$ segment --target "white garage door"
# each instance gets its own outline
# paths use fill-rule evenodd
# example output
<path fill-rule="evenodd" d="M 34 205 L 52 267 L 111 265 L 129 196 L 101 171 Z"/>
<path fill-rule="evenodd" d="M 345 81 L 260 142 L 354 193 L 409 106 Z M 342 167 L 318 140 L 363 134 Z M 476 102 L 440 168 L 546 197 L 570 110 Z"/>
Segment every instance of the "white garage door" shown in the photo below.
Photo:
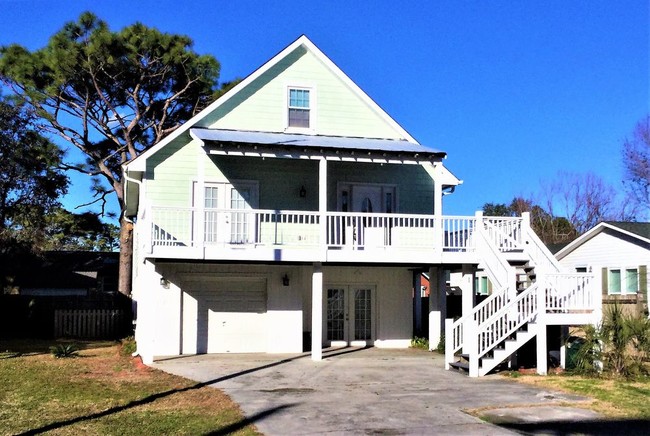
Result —
<path fill-rule="evenodd" d="M 198 352 L 217 353 L 236 353 L 267 352 L 266 316 L 267 304 L 266 281 L 262 279 L 241 279 L 223 279 L 193 284 L 198 307 L 197 320 L 197 326 Z"/>

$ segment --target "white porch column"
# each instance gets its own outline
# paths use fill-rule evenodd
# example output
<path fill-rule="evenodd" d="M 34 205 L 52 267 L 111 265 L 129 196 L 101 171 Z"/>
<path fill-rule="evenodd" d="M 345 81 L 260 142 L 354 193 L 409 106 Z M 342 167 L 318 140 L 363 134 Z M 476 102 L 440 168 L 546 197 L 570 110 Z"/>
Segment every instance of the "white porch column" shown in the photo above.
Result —
<path fill-rule="evenodd" d="M 443 237 L 442 214 L 442 186 L 440 181 L 437 177 L 433 179 L 434 189 L 434 220 L 434 247 L 437 253 L 439 253 L 442 257 L 443 245 Z"/>
<path fill-rule="evenodd" d="M 312 278 L 312 317 L 311 340 L 311 356 L 313 361 L 322 361 L 322 337 L 323 315 L 323 286 L 322 265 L 319 263 L 315 263 L 313 267 Z"/>
<path fill-rule="evenodd" d="M 462 316 L 470 315 L 475 304 L 474 275 L 473 267 L 468 264 L 462 264 L 462 271 L 461 286 L 462 296 Z M 464 341 L 463 349 L 463 353 L 468 353 L 468 343 Z"/>
<path fill-rule="evenodd" d="M 326 214 L 327 210 L 327 186 L 328 182 L 327 173 L 327 160 L 323 157 L 319 162 L 319 189 L 318 194 L 320 221 L 320 246 L 322 250 L 323 260 L 325 260 L 327 249 L 327 218 Z"/>
<path fill-rule="evenodd" d="M 441 267 L 431 267 L 429 271 L 430 277 L 429 313 L 429 348 L 432 350 L 438 346 L 443 332 L 446 315 L 446 291 L 444 271 Z"/>
<path fill-rule="evenodd" d="M 537 329 L 538 329 L 536 338 L 537 344 L 536 356 L 537 366 L 537 374 L 542 375 L 546 375 L 547 373 L 547 328 L 546 324 L 541 322 L 537 325 Z"/>

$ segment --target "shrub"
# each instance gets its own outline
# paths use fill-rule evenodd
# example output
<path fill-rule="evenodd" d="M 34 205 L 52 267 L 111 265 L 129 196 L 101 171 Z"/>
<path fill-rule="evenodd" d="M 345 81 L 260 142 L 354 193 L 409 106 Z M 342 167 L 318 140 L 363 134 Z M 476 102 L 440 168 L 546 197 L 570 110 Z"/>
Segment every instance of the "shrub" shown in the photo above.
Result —
<path fill-rule="evenodd" d="M 124 355 L 125 356 L 130 356 L 137 351 L 137 345 L 135 340 L 133 336 L 128 336 L 130 337 L 123 338 L 120 342 L 120 354 Z"/>
<path fill-rule="evenodd" d="M 79 349 L 79 345 L 72 343 L 67 343 L 63 344 L 58 344 L 50 348 L 51 354 L 56 358 L 71 358 L 78 357 Z"/>
<path fill-rule="evenodd" d="M 445 352 L 445 333 L 441 334 L 440 340 L 436 348 L 436 351 L 439 353 L 444 354 Z"/>
<path fill-rule="evenodd" d="M 428 339 L 419 337 L 414 337 L 411 341 L 411 347 L 413 348 L 429 350 L 429 343 Z"/>
<path fill-rule="evenodd" d="M 613 304 L 604 311 L 601 325 L 596 327 L 592 326 L 587 326 L 583 328 L 584 335 L 583 340 L 573 358 L 574 372 L 590 375 L 598 374 L 603 370 L 617 376 L 632 378 L 649 373 L 645 364 L 650 354 L 650 320 L 640 315 L 626 315 L 618 304 Z"/>

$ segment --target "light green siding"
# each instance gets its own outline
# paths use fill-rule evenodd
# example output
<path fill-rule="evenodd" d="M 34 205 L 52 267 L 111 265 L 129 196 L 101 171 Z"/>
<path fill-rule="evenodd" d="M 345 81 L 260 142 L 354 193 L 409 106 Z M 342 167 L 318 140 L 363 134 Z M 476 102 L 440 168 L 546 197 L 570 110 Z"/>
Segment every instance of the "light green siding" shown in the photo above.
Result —
<path fill-rule="evenodd" d="M 335 74 L 315 56 L 300 46 L 292 53 L 263 74 L 201 121 L 199 126 L 225 129 L 282 132 L 286 129 L 286 95 L 288 86 L 297 86 L 308 87 L 312 89 L 312 122 L 313 131 L 308 132 L 323 135 L 379 138 L 404 139 L 402 135 L 354 92 Z"/>
<path fill-rule="evenodd" d="M 420 165 L 407 165 L 387 164 L 383 165 L 368 163 L 340 162 L 330 162 L 328 172 L 328 190 L 330 194 L 328 200 L 328 210 L 336 210 L 337 204 L 336 192 L 338 183 L 379 184 L 395 185 L 397 189 L 397 213 L 433 214 L 433 181 L 427 172 Z"/>
<path fill-rule="evenodd" d="M 194 141 L 190 141 L 183 147 L 180 138 L 150 158 L 148 164 L 146 188 L 148 203 L 155 206 L 190 207 L 192 202 L 192 183 L 200 178 L 197 166 L 202 165 L 205 181 L 230 183 L 240 180 L 256 181 L 259 185 L 259 209 L 265 209 L 317 211 L 318 207 L 318 161 L 208 155 L 202 147 Z M 395 185 L 397 190 L 397 212 L 408 213 L 431 214 L 433 210 L 433 180 L 420 165 L 404 165 L 343 162 L 328 162 L 328 210 L 337 210 L 337 187 L 339 183 L 380 184 Z M 300 197 L 300 190 L 304 185 L 306 192 L 306 197 Z"/>

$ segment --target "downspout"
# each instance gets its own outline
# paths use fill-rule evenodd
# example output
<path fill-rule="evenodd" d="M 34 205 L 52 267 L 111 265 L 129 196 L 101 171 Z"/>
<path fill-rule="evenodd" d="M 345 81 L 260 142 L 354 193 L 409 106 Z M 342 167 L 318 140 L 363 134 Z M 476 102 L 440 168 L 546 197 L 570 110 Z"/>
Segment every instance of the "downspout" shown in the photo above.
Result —
<path fill-rule="evenodd" d="M 136 183 L 139 187 L 139 191 L 141 191 L 142 181 L 129 177 L 127 171 L 123 167 L 123 177 L 127 182 L 131 182 Z M 126 207 L 122 215 L 124 220 L 132 224 L 135 224 L 134 221 L 129 218 L 126 213 Z M 132 357 L 136 357 L 140 355 L 140 353 L 137 348 L 137 340 L 136 343 L 136 349 L 131 355 Z M 124 196 L 125 206 L 127 203 L 127 194 L 128 190 L 125 185 L 124 192 Z M 132 301 L 132 306 L 134 304 Z M 133 313 L 133 306 L 132 311 Z"/>
<path fill-rule="evenodd" d="M 123 177 L 127 182 L 131 182 L 136 183 L 139 187 L 139 192 L 142 185 L 142 181 L 129 177 L 127 172 L 124 168 L 123 171 Z M 123 213 L 123 218 L 127 221 L 133 224 L 134 224 L 133 220 L 130 219 L 126 214 L 126 209 Z M 125 205 L 127 202 L 127 193 L 128 191 L 125 185 L 124 195 Z"/>

